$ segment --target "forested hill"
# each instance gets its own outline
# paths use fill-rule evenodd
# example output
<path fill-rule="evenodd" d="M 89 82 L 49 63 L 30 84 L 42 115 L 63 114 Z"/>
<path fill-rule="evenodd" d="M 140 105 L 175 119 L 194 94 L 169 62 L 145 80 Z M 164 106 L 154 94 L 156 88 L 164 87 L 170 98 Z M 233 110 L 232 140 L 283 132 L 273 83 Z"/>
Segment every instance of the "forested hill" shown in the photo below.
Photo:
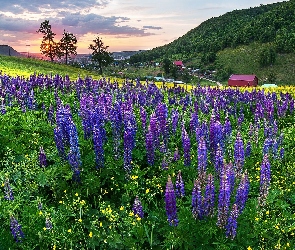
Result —
<path fill-rule="evenodd" d="M 201 57 L 210 61 L 214 57 L 217 52 L 226 48 L 235 47 L 249 44 L 253 42 L 266 43 L 273 43 L 277 52 L 291 52 L 295 50 L 295 0 L 265 5 L 257 7 L 229 12 L 221 16 L 209 19 L 179 38 L 168 44 L 142 53 L 137 54 L 131 57 L 130 62 L 132 63 L 156 60 L 167 58 L 178 60 L 188 61 L 193 58 L 197 57 Z"/>

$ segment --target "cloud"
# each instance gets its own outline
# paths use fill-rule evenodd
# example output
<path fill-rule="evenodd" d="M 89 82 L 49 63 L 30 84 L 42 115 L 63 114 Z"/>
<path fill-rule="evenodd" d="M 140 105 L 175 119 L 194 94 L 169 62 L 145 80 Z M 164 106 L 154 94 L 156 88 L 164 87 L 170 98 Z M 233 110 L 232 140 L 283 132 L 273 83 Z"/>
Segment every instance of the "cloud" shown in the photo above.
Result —
<path fill-rule="evenodd" d="M 162 27 L 152 26 L 143 26 L 144 29 L 153 29 L 158 30 L 162 29 Z"/>
<path fill-rule="evenodd" d="M 120 16 L 115 16 L 107 17 L 91 13 L 83 15 L 77 12 L 68 14 L 64 12 L 59 12 L 56 17 L 51 21 L 49 17 L 41 20 L 27 20 L 22 18 L 6 16 L 6 15 L 0 13 L 0 30 L 5 31 L 10 31 L 32 33 L 36 34 L 36 31 L 39 29 L 40 25 L 45 19 L 48 20 L 52 27 L 52 31 L 58 35 L 62 34 L 64 29 L 74 34 L 78 37 L 84 34 L 88 33 L 109 35 L 128 36 L 134 36 L 139 37 L 153 35 L 153 33 L 145 31 L 148 28 L 140 28 L 132 27 L 128 25 L 122 25 L 130 20 L 129 18 Z M 153 29 L 152 26 L 148 29 Z"/>
<path fill-rule="evenodd" d="M 16 13 L 18 14 L 26 11 L 31 13 L 33 12 L 38 13 L 41 9 L 62 10 L 60 9 L 69 10 L 75 10 L 85 8 L 92 8 L 90 7 L 102 8 L 107 6 L 109 2 L 109 0 L 67 0 L 61 1 L 55 0 L 51 1 L 45 0 L 29 0 L 31 1 L 23 0 L 9 0 L 11 1 L 4 0 L 0 0 L 1 11 L 8 12 Z"/>
<path fill-rule="evenodd" d="M 30 33 L 36 33 L 36 31 L 39 27 L 40 25 L 41 24 L 36 21 L 31 20 L 27 20 L 20 18 L 14 18 L 6 16 L 7 15 L 0 14 L 0 30 L 11 31 L 20 31 L 18 32 L 24 31 Z"/>
<path fill-rule="evenodd" d="M 129 18 L 120 16 L 113 16 L 109 17 L 98 15 L 93 13 L 82 15 L 79 13 L 73 13 L 66 16 L 61 19 L 61 24 L 65 26 L 69 26 L 70 28 L 74 29 L 76 34 L 95 33 L 102 33 L 106 35 L 120 35 L 141 36 L 145 36 L 152 35 L 152 33 L 145 32 L 145 29 L 142 29 L 125 25 L 120 25 L 130 20 Z"/>

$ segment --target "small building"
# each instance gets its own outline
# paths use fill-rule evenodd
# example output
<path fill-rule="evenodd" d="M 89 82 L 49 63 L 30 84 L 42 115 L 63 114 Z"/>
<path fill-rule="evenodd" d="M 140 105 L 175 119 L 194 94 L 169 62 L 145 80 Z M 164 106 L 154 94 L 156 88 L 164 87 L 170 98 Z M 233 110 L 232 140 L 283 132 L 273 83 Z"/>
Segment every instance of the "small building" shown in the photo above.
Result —
<path fill-rule="evenodd" d="M 174 63 L 173 61 L 174 65 L 181 69 L 182 67 L 183 69 L 184 65 L 182 61 L 174 61 Z"/>
<path fill-rule="evenodd" d="M 253 86 L 257 86 L 258 84 L 258 79 L 256 75 L 233 75 L 235 74 L 231 75 L 229 79 L 228 80 L 228 86 L 241 87 Z"/>

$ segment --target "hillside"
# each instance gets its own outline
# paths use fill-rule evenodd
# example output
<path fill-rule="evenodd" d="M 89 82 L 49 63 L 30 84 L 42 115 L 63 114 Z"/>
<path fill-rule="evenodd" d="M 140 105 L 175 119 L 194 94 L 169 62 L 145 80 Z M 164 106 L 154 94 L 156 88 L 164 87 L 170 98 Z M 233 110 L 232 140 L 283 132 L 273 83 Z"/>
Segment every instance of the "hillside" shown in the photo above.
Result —
<path fill-rule="evenodd" d="M 133 56 L 129 59 L 131 63 L 144 62 L 154 60 L 162 60 L 166 58 L 173 60 L 182 60 L 186 63 L 200 68 L 208 66 L 218 69 L 218 65 L 214 65 L 219 53 L 223 54 L 232 49 L 247 45 L 254 46 L 258 48 L 250 51 L 257 52 L 264 44 L 268 44 L 275 52 L 278 59 L 283 54 L 293 53 L 295 49 L 295 0 L 291 1 L 258 6 L 257 7 L 229 12 L 221 16 L 212 18 L 202 23 L 183 36 L 168 44 Z M 262 70 L 257 65 L 252 69 L 254 72 Z M 226 51 L 221 53 L 224 49 Z"/>
<path fill-rule="evenodd" d="M 8 45 L 0 45 L 0 55 L 13 56 L 21 56 L 21 54 L 19 53 L 10 46 Z"/>
<path fill-rule="evenodd" d="M 53 75 L 58 74 L 63 76 L 68 75 L 73 79 L 77 79 L 79 76 L 84 77 L 89 76 L 100 77 L 99 75 L 89 71 L 77 68 L 67 65 L 55 63 L 52 63 L 48 61 L 44 61 L 36 59 L 10 56 L 6 56 L 0 55 L 0 72 L 13 76 L 17 76 L 15 75 L 21 76 L 28 77 L 35 72 L 37 74 L 42 74 L 46 75 L 53 74 Z"/>

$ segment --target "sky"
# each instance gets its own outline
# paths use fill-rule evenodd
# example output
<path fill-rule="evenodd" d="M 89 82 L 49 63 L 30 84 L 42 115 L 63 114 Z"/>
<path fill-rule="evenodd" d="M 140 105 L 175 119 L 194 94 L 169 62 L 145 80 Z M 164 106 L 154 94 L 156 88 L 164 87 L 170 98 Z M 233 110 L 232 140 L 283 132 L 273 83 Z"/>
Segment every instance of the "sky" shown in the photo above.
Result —
<path fill-rule="evenodd" d="M 50 1 L 44 0 L 0 0 L 0 44 L 7 44 L 11 46 L 19 52 L 27 52 L 36 53 L 40 52 L 40 46 L 42 39 L 42 34 L 36 32 L 44 20 L 48 20 L 52 27 L 52 31 L 56 34 L 55 39 L 57 41 L 61 38 L 64 30 L 74 34 L 78 41 L 77 53 L 92 53 L 88 48 L 94 39 L 99 36 L 105 45 L 109 46 L 108 51 L 112 52 L 119 51 L 142 50 L 150 49 L 167 44 L 180 37 L 210 18 L 220 16 L 228 12 L 239 9 L 245 9 L 258 6 L 283 1 L 278 0 L 274 1 L 268 0 L 208 0 L 204 1 L 198 0 L 54 0 Z"/>

